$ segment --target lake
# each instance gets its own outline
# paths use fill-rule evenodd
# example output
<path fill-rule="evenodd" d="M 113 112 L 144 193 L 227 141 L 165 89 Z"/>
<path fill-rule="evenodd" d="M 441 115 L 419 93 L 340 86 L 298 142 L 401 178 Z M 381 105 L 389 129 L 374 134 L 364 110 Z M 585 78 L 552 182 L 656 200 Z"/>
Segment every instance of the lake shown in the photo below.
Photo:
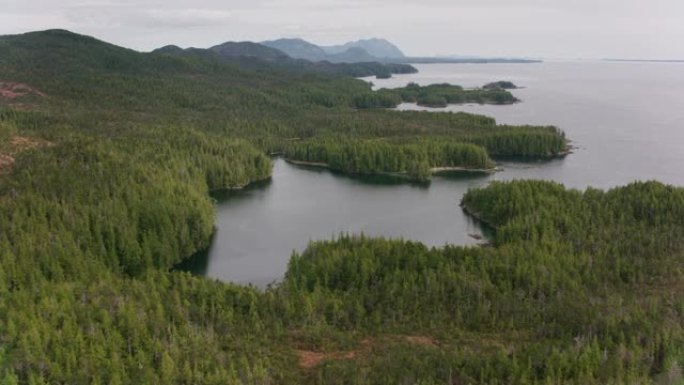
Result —
<path fill-rule="evenodd" d="M 556 125 L 563 130 L 576 148 L 573 154 L 561 159 L 528 163 L 502 162 L 503 171 L 492 175 L 460 174 L 434 178 L 429 186 L 405 184 L 392 179 L 350 177 L 324 170 L 290 165 L 281 159 L 274 159 L 273 179 L 239 191 L 217 195 L 217 230 L 211 248 L 184 263 L 183 268 L 221 280 L 262 286 L 282 278 L 292 251 L 304 249 L 310 240 L 330 239 L 343 232 L 412 239 L 434 247 L 448 243 L 468 245 L 479 243 L 473 236 L 482 234 L 480 225 L 462 212 L 459 206 L 460 199 L 469 188 L 485 185 L 491 181 L 527 178 L 553 180 L 574 188 L 596 187 L 608 188 L 638 180 L 653 180 L 684 186 L 684 63 L 570 62 L 548 62 L 536 64 L 438 64 L 416 65 L 420 73 L 380 80 L 370 79 L 376 88 L 403 86 L 412 81 L 419 84 L 448 83 L 475 88 L 491 81 L 509 80 L 524 88 L 511 91 L 523 102 L 512 105 L 463 105 L 434 109 L 404 103 L 398 108 L 442 111 L 462 111 L 493 116 L 499 123 Z"/>

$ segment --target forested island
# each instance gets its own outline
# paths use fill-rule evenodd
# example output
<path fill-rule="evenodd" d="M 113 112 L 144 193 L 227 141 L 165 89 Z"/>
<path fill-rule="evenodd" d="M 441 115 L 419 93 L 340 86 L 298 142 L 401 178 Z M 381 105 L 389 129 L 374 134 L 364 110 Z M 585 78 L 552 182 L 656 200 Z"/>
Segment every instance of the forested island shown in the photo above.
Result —
<path fill-rule="evenodd" d="M 495 158 L 511 156 L 534 158 L 561 155 L 568 147 L 564 134 L 555 127 L 497 125 L 492 118 L 462 113 L 402 112 L 356 105 L 359 98 L 391 92 L 371 90 L 367 83 L 339 73 L 289 68 L 253 58 L 236 60 L 191 52 L 140 53 L 59 29 L 0 38 L 0 384 L 232 384 L 525 383 L 542 384 L 681 383 L 684 337 L 684 190 L 648 181 L 610 190 L 574 191 L 550 182 L 517 181 L 471 191 L 463 198 L 462 207 L 497 228 L 491 246 L 429 248 L 417 242 L 341 234 L 336 240 L 311 243 L 305 252 L 293 254 L 284 281 L 265 290 L 217 281 L 174 270 L 173 266 L 209 244 L 214 228 L 214 206 L 210 190 L 242 187 L 271 175 L 271 152 L 299 160 L 325 163 L 346 172 L 401 172 L 422 180 L 433 167 L 491 168 Z M 453 87 L 426 87 L 445 99 L 462 92 Z M 412 84 L 391 97 L 420 97 Z"/>
<path fill-rule="evenodd" d="M 519 101 L 511 93 L 500 87 L 492 87 L 489 83 L 480 89 L 465 89 L 459 85 L 441 84 L 436 84 L 425 86 L 421 86 L 415 83 L 409 83 L 406 87 L 390 89 L 383 89 L 373 92 L 368 92 L 357 96 L 354 100 L 354 108 L 394 108 L 401 103 L 416 103 L 417 105 L 436 108 L 445 107 L 450 104 L 476 103 L 481 104 L 511 104 Z"/>
<path fill-rule="evenodd" d="M 503 89 L 515 89 L 519 88 L 512 82 L 508 81 L 496 81 L 498 82 L 493 82 L 485 84 L 482 88 L 486 90 Z"/>

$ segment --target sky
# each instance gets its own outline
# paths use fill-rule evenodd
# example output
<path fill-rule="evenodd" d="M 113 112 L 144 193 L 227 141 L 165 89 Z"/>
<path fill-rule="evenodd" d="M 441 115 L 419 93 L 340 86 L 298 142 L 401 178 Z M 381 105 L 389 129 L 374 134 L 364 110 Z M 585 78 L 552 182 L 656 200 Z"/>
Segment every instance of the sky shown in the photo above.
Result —
<path fill-rule="evenodd" d="M 284 37 L 300 37 L 320 45 L 339 44 L 361 38 L 379 37 L 388 39 L 410 56 L 463 55 L 573 59 L 620 58 L 647 59 L 684 59 L 684 0 L 364 0 L 343 1 L 339 0 L 193 0 L 0 0 L 0 34 L 13 34 L 53 28 L 61 28 L 88 35 L 119 45 L 143 51 L 147 51 L 169 44 L 204 48 L 227 41 L 259 41 Z"/>

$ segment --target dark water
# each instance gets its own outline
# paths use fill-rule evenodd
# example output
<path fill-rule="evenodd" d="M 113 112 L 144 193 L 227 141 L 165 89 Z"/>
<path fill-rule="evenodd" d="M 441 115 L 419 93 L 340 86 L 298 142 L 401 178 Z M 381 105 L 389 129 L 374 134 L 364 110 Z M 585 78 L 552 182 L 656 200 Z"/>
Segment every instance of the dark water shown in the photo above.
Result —
<path fill-rule="evenodd" d="M 450 82 L 472 88 L 496 80 L 510 80 L 525 88 L 513 91 L 523 102 L 512 106 L 452 106 L 445 110 L 479 113 L 495 117 L 499 123 L 524 124 L 553 124 L 564 130 L 577 148 L 575 153 L 563 159 L 532 163 L 503 163 L 504 170 L 491 176 L 464 174 L 435 178 L 429 186 L 411 185 L 391 180 L 374 178 L 352 178 L 322 170 L 292 166 L 281 160 L 275 160 L 273 180 L 241 191 L 217 196 L 217 232 L 210 250 L 185 264 L 187 269 L 226 281 L 264 285 L 282 277 L 292 250 L 302 250 L 310 240 L 329 239 L 343 232 L 406 238 L 437 246 L 448 243 L 473 244 L 479 242 L 468 234 L 481 234 L 480 226 L 462 213 L 458 205 L 463 193 L 472 187 L 486 185 L 489 181 L 528 178 L 555 180 L 576 188 L 591 186 L 607 188 L 637 180 L 658 180 L 666 183 L 684 186 L 684 64 L 672 63 L 544 63 L 539 64 L 437 65 L 419 65 L 419 74 L 398 76 L 387 80 L 372 80 L 379 87 L 402 86 L 411 81 L 423 84 Z M 401 109 L 417 109 L 416 105 L 401 105 Z"/>

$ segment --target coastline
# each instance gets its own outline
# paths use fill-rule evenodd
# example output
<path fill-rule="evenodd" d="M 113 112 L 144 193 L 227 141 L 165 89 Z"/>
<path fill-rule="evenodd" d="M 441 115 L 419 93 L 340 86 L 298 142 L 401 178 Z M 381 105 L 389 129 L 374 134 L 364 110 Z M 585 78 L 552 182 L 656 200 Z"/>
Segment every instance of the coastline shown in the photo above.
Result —
<path fill-rule="evenodd" d="M 480 222 L 490 227 L 495 230 L 497 229 L 497 226 L 493 224 L 489 221 L 484 219 L 480 214 L 472 209 L 462 202 L 460 204 L 461 209 L 468 215 Z"/>
<path fill-rule="evenodd" d="M 456 172 L 486 173 L 490 174 L 502 170 L 498 167 L 495 167 L 487 169 L 470 168 L 458 166 L 442 166 L 440 167 L 436 167 L 430 168 L 431 174 L 436 175 L 441 173 Z M 287 162 L 294 165 L 324 168 L 334 170 L 328 163 L 293 160 L 288 158 L 282 158 Z M 387 175 L 404 177 L 408 176 L 406 172 L 376 172 L 367 175 Z"/>
<path fill-rule="evenodd" d="M 230 186 L 221 187 L 219 188 L 209 189 L 210 194 L 215 192 L 226 191 L 234 191 L 241 190 L 248 187 L 253 184 L 261 182 L 266 181 L 272 178 L 272 173 L 269 173 L 269 175 L 265 177 L 248 181 L 242 184 Z"/>
<path fill-rule="evenodd" d="M 490 168 L 484 169 L 474 168 L 470 168 L 458 166 L 442 166 L 440 167 L 434 167 L 430 169 L 432 174 L 437 174 L 449 172 L 454 171 L 465 172 L 482 173 L 486 173 L 490 174 L 503 170 L 497 166 Z"/>

